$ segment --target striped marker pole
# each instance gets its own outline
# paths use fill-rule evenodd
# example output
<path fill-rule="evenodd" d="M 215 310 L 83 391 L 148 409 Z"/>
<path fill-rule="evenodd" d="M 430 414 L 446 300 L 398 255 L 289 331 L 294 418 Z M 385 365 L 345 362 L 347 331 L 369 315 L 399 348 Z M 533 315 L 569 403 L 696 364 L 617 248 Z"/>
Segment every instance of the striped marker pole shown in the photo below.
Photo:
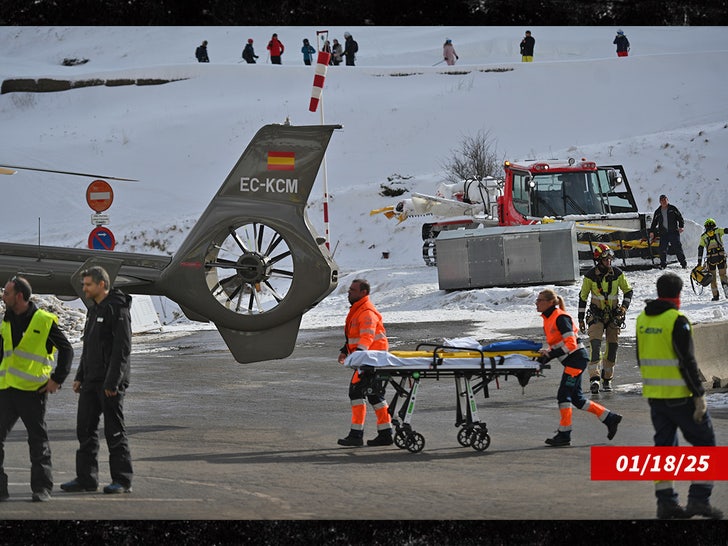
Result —
<path fill-rule="evenodd" d="M 325 79 L 331 54 L 327 52 L 320 51 L 318 54 L 310 102 L 309 109 L 312 112 L 316 112 L 322 93 Z"/>
<path fill-rule="evenodd" d="M 320 50 L 318 54 L 309 108 L 310 112 L 316 112 L 321 98 L 325 79 L 331 54 Z M 323 210 L 325 234 L 325 245 L 330 251 L 330 240 L 328 210 L 328 204 L 329 198 L 327 184 L 327 178 L 326 161 L 324 155 L 323 162 L 323 181 L 324 191 Z M 321 122 L 323 125 L 323 106 L 321 112 Z"/>

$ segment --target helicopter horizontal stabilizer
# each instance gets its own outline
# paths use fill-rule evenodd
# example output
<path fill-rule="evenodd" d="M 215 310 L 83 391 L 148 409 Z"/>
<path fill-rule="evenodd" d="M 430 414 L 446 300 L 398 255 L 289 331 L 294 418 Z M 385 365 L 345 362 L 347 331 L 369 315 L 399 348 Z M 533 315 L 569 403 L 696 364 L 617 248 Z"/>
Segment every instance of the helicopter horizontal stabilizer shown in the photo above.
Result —
<path fill-rule="evenodd" d="M 234 330 L 217 326 L 218 330 L 235 360 L 240 363 L 247 363 L 273 359 L 279 359 L 287 357 L 293 352 L 301 320 L 301 315 L 288 322 L 262 331 L 248 331 Z"/>

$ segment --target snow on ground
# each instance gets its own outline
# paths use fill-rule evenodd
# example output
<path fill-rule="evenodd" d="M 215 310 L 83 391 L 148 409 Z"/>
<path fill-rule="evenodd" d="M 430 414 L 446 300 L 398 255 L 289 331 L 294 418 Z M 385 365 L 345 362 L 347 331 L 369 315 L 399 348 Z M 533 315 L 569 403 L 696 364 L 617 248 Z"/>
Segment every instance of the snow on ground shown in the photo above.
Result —
<path fill-rule="evenodd" d="M 476 319 L 481 340 L 508 336 L 508 325 L 539 327 L 534 301 L 540 286 L 447 292 L 438 290 L 437 271 L 422 263 L 420 229 L 426 218 L 411 218 L 401 224 L 369 212 L 398 200 L 380 195 L 381 185 L 397 178 L 407 190 L 431 194 L 443 175 L 442 165 L 464 137 L 488 130 L 497 140 L 498 152 L 508 159 L 586 157 L 601 163 L 623 163 L 641 210 L 654 211 L 659 193 L 667 193 L 689 222 L 682 240 L 691 265 L 696 261 L 698 236 L 706 216 L 728 227 L 728 200 L 725 196 L 728 136 L 728 33 L 717 27 L 625 27 L 632 46 L 630 58 L 617 59 L 612 42 L 616 29 L 605 27 L 530 27 L 536 40 L 535 63 L 519 63 L 518 45 L 525 29 L 513 27 L 389 27 L 329 28 L 331 39 L 349 30 L 361 46 L 356 67 L 330 67 L 320 113 L 307 112 L 314 69 L 303 65 L 299 51 L 303 36 L 315 41 L 315 27 L 110 27 L 1 27 L 0 32 L 0 78 L 168 78 L 180 81 L 157 86 L 89 87 L 58 93 L 0 95 L 0 124 L 4 136 L 0 163 L 138 178 L 140 183 L 114 183 L 115 201 L 109 213 L 119 250 L 172 254 L 260 126 L 290 119 L 293 124 L 339 123 L 345 127 L 334 134 L 326 157 L 331 243 L 341 274 L 338 289 L 303 317 L 303 328 L 341 326 L 347 311 L 346 291 L 352 278 L 367 277 L 374 287 L 372 296 L 390 326 L 400 322 Z M 42 243 L 84 247 L 91 227 L 84 193 L 89 179 L 23 171 L 3 179 L 3 241 L 36 243 L 40 221 Z M 686 280 L 682 307 L 695 322 L 722 320 L 728 315 L 728 300 L 712 303 L 690 291 L 688 272 L 671 265 Z M 625 335 L 634 335 L 634 322 L 643 300 L 654 297 L 655 270 L 628 273 L 635 293 Z M 322 234 L 323 178 L 320 173 L 307 212 Z M 282 66 L 267 64 L 265 45 L 275 31 L 287 47 Z M 443 40 L 451 38 L 461 59 L 455 68 L 439 63 Z M 239 62 L 244 42 L 253 37 L 260 64 L 246 65 Z M 570 311 L 576 311 L 579 285 L 558 287 Z M 192 52 L 206 38 L 212 63 L 196 64 Z M 64 57 L 89 59 L 85 64 L 69 67 L 60 65 Z M 173 329 L 200 328 L 199 324 L 177 320 Z"/>

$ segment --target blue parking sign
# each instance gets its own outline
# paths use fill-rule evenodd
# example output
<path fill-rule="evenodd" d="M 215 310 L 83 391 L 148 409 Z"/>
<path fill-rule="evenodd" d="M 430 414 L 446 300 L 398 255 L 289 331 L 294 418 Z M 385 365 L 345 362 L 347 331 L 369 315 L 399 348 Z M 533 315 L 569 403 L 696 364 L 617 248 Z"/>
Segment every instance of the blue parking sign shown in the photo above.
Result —
<path fill-rule="evenodd" d="M 99 226 L 90 233 L 88 240 L 88 248 L 95 250 L 113 250 L 115 246 L 115 239 L 113 234 L 107 227 Z"/>

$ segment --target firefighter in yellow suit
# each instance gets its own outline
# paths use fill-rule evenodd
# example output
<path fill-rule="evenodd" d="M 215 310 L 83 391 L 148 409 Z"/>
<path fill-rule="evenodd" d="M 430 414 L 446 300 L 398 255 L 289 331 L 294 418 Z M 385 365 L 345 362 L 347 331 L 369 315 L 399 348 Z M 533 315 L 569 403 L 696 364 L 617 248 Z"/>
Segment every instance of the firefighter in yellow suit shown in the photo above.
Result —
<path fill-rule="evenodd" d="M 717 285 L 717 277 L 719 274 L 725 297 L 728 298 L 728 278 L 726 274 L 726 257 L 722 238 L 725 233 L 725 228 L 717 228 L 715 220 L 711 218 L 707 218 L 704 224 L 705 230 L 700 239 L 698 249 L 698 267 L 702 266 L 702 257 L 705 249 L 706 255 L 706 269 L 712 273 L 711 288 L 713 296 L 712 301 L 719 301 L 719 293 Z"/>
<path fill-rule="evenodd" d="M 389 345 L 381 314 L 377 310 L 369 297 L 371 287 L 365 279 L 356 279 L 351 283 L 348 293 L 348 299 L 351 306 L 345 324 L 346 343 L 341 350 L 338 360 L 342 365 L 347 355 L 358 350 L 389 350 Z M 355 370 L 350 383 L 349 392 L 352 414 L 350 432 L 346 437 L 338 440 L 338 444 L 347 447 L 358 447 L 363 445 L 363 434 L 366 412 L 365 387 L 369 386 L 371 377 L 366 377 L 371 373 Z M 383 388 L 380 392 L 366 394 L 366 398 L 375 410 L 378 435 L 374 438 L 367 441 L 368 446 L 384 446 L 393 444 L 391 419 Z"/>
<path fill-rule="evenodd" d="M 618 337 L 624 322 L 626 312 L 631 302 L 633 291 L 622 270 L 612 266 L 613 252 L 606 244 L 599 244 L 594 251 L 595 266 L 584 275 L 579 297 L 578 317 L 579 329 L 582 334 L 588 334 L 590 346 L 590 357 L 587 369 L 589 374 L 590 390 L 592 394 L 597 394 L 600 388 L 605 391 L 611 391 L 618 346 Z M 602 337 L 606 334 L 607 349 L 602 360 L 601 347 Z M 587 300 L 591 294 L 591 301 L 587 311 Z M 618 297 L 621 290 L 622 298 L 621 304 Z"/>

